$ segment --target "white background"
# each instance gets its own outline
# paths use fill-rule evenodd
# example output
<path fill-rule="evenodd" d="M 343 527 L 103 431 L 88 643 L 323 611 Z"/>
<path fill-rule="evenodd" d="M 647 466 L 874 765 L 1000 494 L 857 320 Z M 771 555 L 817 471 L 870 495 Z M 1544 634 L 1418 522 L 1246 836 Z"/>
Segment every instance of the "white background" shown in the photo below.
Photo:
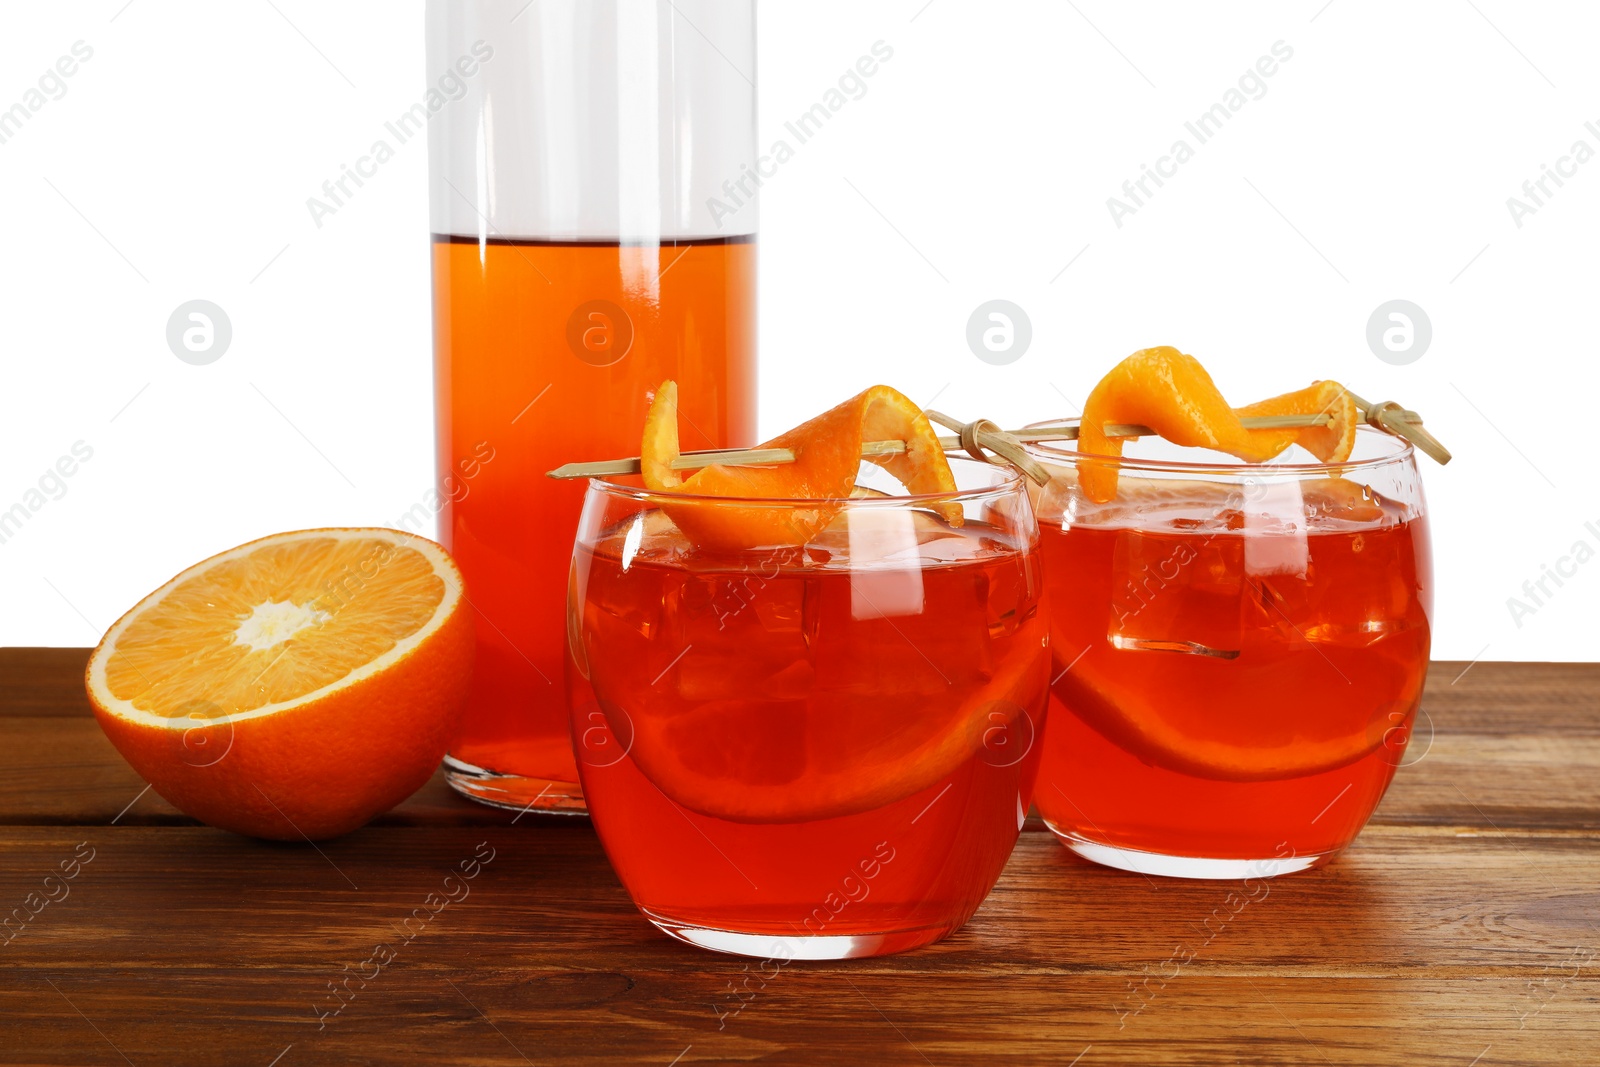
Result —
<path fill-rule="evenodd" d="M 1071 413 L 1109 365 L 1136 348 L 1170 343 L 1201 357 L 1236 404 L 1328 377 L 1420 410 L 1457 457 L 1449 468 L 1425 467 L 1439 568 L 1435 652 L 1440 659 L 1595 659 L 1600 558 L 1586 563 L 1518 626 L 1506 603 L 1581 540 L 1600 550 L 1600 501 L 1595 500 L 1597 226 L 1600 160 L 1589 162 L 1518 229 L 1505 202 L 1581 138 L 1600 151 L 1600 73 L 1592 62 L 1600 17 L 1591 6 L 1471 1 L 1211 4 L 942 0 L 803 3 L 760 4 L 761 137 L 765 147 L 881 38 L 895 56 L 765 187 L 761 228 L 762 430 L 773 433 L 878 380 L 953 413 L 1011 424 Z M 319 230 L 305 204 L 425 90 L 421 1 L 106 0 L 71 4 L 7 4 L 0 12 L 0 110 L 16 102 L 79 39 L 95 54 L 0 152 L 6 228 L 0 251 L 0 510 L 11 507 L 80 439 L 94 454 L 0 551 L 0 644 L 91 644 L 124 608 L 190 562 L 249 538 L 294 527 L 388 523 L 421 499 L 432 482 L 426 147 L 413 140 Z M 1161 154 L 1280 39 L 1294 56 L 1139 212 L 1115 226 L 1105 201 Z M 232 348 L 211 366 L 186 366 L 166 347 L 166 319 L 179 304 L 199 297 L 221 304 L 233 322 Z M 1009 367 L 980 363 L 964 341 L 968 314 L 990 298 L 1012 299 L 1032 317 L 1033 347 Z M 1394 297 L 1419 303 L 1434 324 L 1430 350 L 1407 367 L 1381 363 L 1364 339 L 1370 312 Z"/>

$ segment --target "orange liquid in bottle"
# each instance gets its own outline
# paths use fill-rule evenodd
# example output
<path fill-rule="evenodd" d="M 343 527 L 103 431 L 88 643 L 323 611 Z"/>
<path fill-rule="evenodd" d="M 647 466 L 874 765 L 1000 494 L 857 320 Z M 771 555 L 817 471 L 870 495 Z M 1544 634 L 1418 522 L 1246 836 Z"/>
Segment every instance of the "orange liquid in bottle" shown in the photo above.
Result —
<path fill-rule="evenodd" d="M 667 377 L 678 381 L 684 449 L 745 446 L 755 440 L 755 244 L 751 237 L 643 244 L 518 241 L 435 236 L 433 254 L 438 471 L 440 480 L 439 540 L 452 552 L 465 577 L 477 628 L 477 658 L 471 699 L 450 755 L 456 763 L 529 781 L 500 780 L 480 798 L 521 807 L 545 793 L 539 807 L 581 809 L 562 678 L 568 573 L 585 482 L 549 480 L 544 474 L 561 463 L 636 455 L 650 392 Z"/>

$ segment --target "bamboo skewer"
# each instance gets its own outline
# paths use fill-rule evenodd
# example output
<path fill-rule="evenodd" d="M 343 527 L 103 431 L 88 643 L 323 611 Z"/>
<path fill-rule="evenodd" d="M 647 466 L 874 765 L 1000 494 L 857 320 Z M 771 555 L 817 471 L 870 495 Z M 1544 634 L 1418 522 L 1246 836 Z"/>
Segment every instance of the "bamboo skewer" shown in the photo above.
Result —
<path fill-rule="evenodd" d="M 928 411 L 928 418 L 958 433 L 938 438 L 945 450 L 963 449 L 980 459 L 984 450 L 991 451 L 1016 464 L 1036 480 L 1049 481 L 1042 468 L 1017 446 L 1023 442 L 1075 440 L 1078 436 L 1078 426 L 1065 423 L 1039 426 L 1026 430 L 1005 431 L 986 419 L 964 424 L 937 411 Z M 1408 441 L 1440 463 L 1448 463 L 1452 455 L 1423 427 L 1420 415 L 1393 402 L 1374 404 L 1349 394 L 1370 425 Z M 680 454 L 671 464 L 673 470 L 693 470 L 716 464 L 747 466 L 774 465 L 794 462 L 795 456 L 789 448 L 696 450 Z M 569 479 L 640 473 L 640 457 L 615 460 L 569 463 L 548 472 L 550 479 Z M 1253 416 L 1240 419 L 1246 429 L 1303 428 L 1326 425 L 1332 420 L 1329 414 Z M 902 440 L 863 442 L 862 457 L 900 454 L 906 450 Z M 1151 427 L 1134 424 L 1107 424 L 1106 436 L 1131 438 L 1153 435 Z"/>
<path fill-rule="evenodd" d="M 1247 429 L 1268 429 L 1307 428 L 1326 425 L 1333 420 L 1326 412 L 1307 415 L 1253 416 L 1240 418 L 1241 424 Z M 1056 425 L 1041 425 L 1026 430 L 1008 431 L 1020 441 L 1075 440 L 1079 435 L 1079 426 L 1063 423 Z M 1152 428 L 1138 424 L 1106 424 L 1105 429 L 1107 437 L 1134 438 L 1156 434 Z M 1403 415 L 1415 418 L 1415 413 L 1403 411 Z"/>
<path fill-rule="evenodd" d="M 1027 454 L 1020 440 L 991 421 L 982 419 L 965 423 L 937 411 L 929 410 L 924 413 L 930 421 L 957 431 L 955 442 L 973 458 L 986 462 L 992 462 L 991 457 L 985 454 L 986 450 L 1013 464 L 1039 485 L 1047 485 L 1052 478 L 1044 466 Z M 947 438 L 941 437 L 940 444 L 947 451 L 952 447 Z"/>
<path fill-rule="evenodd" d="M 1442 465 L 1449 463 L 1453 455 L 1423 426 L 1421 417 L 1414 412 L 1402 409 L 1396 402 L 1390 401 L 1374 404 L 1345 389 L 1346 393 L 1361 411 L 1368 424 L 1396 436 L 1403 438 Z"/>

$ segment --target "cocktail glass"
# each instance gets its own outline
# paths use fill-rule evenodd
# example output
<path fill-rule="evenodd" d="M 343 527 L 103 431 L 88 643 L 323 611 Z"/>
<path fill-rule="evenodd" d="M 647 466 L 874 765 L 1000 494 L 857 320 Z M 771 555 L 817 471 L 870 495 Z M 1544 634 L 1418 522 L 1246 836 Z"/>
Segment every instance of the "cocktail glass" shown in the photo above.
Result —
<path fill-rule="evenodd" d="M 1367 822 L 1407 752 L 1428 663 L 1433 582 L 1425 503 L 1410 445 L 1363 426 L 1348 462 L 1249 464 L 1149 437 L 1130 444 L 1123 459 L 1097 457 L 1043 442 L 1029 450 L 1056 475 L 1035 501 L 1046 573 L 1053 654 L 1050 716 L 1036 802 L 1049 826 L 1080 856 L 1113 867 L 1179 877 L 1240 878 L 1285 873 L 1322 864 L 1346 847 Z M 1079 489 L 1078 474 L 1091 464 L 1116 467 L 1119 491 L 1111 503 L 1095 504 Z"/>
<path fill-rule="evenodd" d="M 955 458 L 956 493 L 907 497 L 878 490 L 888 476 L 864 462 L 857 497 L 844 500 L 746 500 L 648 492 L 626 479 L 590 480 L 573 559 L 568 602 L 568 683 L 574 746 L 591 817 L 617 873 L 646 919 L 674 937 L 706 948 L 774 959 L 855 957 L 902 951 L 937 940 L 964 925 L 991 889 L 1013 848 L 1033 792 L 1049 662 L 1036 529 L 1020 477 L 1011 469 Z M 716 551 L 694 547 L 673 520 L 693 529 L 749 510 L 828 510 L 833 520 L 803 546 Z"/>

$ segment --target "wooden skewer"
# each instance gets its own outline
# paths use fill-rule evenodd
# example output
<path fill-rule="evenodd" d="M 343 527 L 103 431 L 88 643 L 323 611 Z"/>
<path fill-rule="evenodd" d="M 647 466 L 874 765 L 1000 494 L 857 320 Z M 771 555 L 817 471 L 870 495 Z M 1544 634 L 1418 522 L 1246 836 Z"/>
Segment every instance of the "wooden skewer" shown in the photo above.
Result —
<path fill-rule="evenodd" d="M 1408 440 L 1440 463 L 1448 463 L 1451 454 L 1422 427 L 1420 416 L 1391 402 L 1374 406 L 1350 394 L 1370 424 Z M 1029 430 L 1003 431 L 980 423 L 964 424 L 935 412 L 928 412 L 930 418 L 952 429 L 974 428 L 973 436 L 977 445 L 1005 455 L 1004 436 L 1022 442 L 1073 440 L 1078 437 L 1078 426 L 1065 423 L 1035 427 Z M 794 462 L 794 453 L 787 448 L 704 450 L 681 453 L 671 464 L 673 470 L 692 470 L 715 464 L 746 466 L 774 465 Z M 550 479 L 569 479 L 640 473 L 641 465 L 638 457 L 615 460 L 569 463 L 548 472 Z M 1326 425 L 1332 417 L 1325 413 L 1306 415 L 1253 416 L 1240 419 L 1246 429 L 1302 428 Z M 900 454 L 906 450 L 901 440 L 863 442 L 861 453 L 864 457 Z M 1130 438 L 1153 435 L 1155 431 L 1147 426 L 1132 424 L 1107 424 L 1107 436 Z M 940 445 L 949 451 L 968 447 L 961 435 L 939 437 Z"/>
<path fill-rule="evenodd" d="M 991 452 L 1014 465 L 1040 486 L 1048 485 L 1052 475 L 1041 463 L 1028 455 L 1021 441 L 989 420 L 981 419 L 966 423 L 945 414 L 930 409 L 924 413 L 929 420 L 956 431 L 955 443 L 973 458 L 986 462 L 994 462 L 987 453 Z M 948 452 L 952 447 L 947 438 L 940 437 L 940 445 Z"/>
<path fill-rule="evenodd" d="M 1347 390 L 1346 392 L 1361 411 L 1368 424 L 1404 439 L 1442 465 L 1450 462 L 1452 455 L 1432 434 L 1423 427 L 1421 417 L 1415 412 L 1402 409 L 1397 403 L 1391 401 L 1374 404 Z"/>
<path fill-rule="evenodd" d="M 673 470 L 693 470 L 716 464 L 735 466 L 755 466 L 791 463 L 796 458 L 792 450 L 781 448 L 760 449 L 699 450 L 682 453 L 669 464 Z M 625 459 L 569 463 L 547 472 L 547 477 L 554 479 L 571 479 L 641 473 L 641 457 L 631 457 Z M 863 442 L 861 454 L 867 456 L 901 454 L 905 451 L 904 442 L 896 440 Z M 952 442 L 946 447 L 955 447 L 956 438 L 941 438 L 941 443 Z"/>

